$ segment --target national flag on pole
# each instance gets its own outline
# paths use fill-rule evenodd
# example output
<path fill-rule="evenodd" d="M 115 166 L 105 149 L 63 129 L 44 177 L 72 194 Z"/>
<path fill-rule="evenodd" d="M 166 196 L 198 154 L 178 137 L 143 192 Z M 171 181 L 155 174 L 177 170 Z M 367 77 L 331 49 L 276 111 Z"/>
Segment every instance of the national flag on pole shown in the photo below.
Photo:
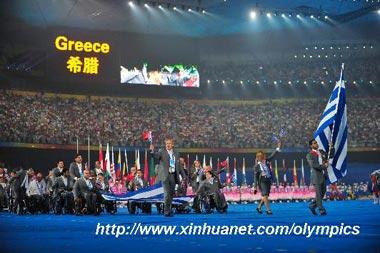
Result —
<path fill-rule="evenodd" d="M 147 181 L 149 180 L 149 172 L 148 157 L 147 150 L 145 150 L 144 165 L 144 180 Z"/>
<path fill-rule="evenodd" d="M 283 170 L 284 172 L 283 179 L 285 186 L 287 183 L 287 176 L 286 173 L 287 175 L 287 170 L 284 158 L 283 160 Z"/>
<path fill-rule="evenodd" d="M 106 167 L 104 161 L 102 148 L 102 144 L 100 142 L 99 147 L 99 151 L 98 160 L 100 164 L 102 171 L 104 172 L 106 171 Z"/>
<path fill-rule="evenodd" d="M 229 161 L 229 157 L 227 157 L 226 162 L 226 171 L 227 169 L 226 174 L 226 182 L 229 186 L 231 184 L 230 171 Z"/>
<path fill-rule="evenodd" d="M 213 168 L 212 158 L 210 155 L 209 164 L 210 168 L 211 167 L 212 170 Z"/>
<path fill-rule="evenodd" d="M 329 160 L 329 165 L 327 169 L 329 182 L 332 183 L 345 176 L 347 172 L 347 119 L 346 96 L 344 77 L 344 64 L 342 64 L 340 78 L 333 90 L 325 109 L 322 114 L 320 123 L 314 134 L 314 137 L 318 144 L 319 148 L 323 150 L 330 156 L 329 143 L 333 145 L 335 152 L 333 158 Z"/>
<path fill-rule="evenodd" d="M 303 159 L 301 159 L 301 171 L 302 175 L 301 184 L 303 186 L 305 186 L 305 179 L 304 170 L 304 166 Z"/>
<path fill-rule="evenodd" d="M 275 160 L 275 175 L 277 186 L 279 186 L 279 180 L 278 167 L 277 160 Z"/>
<path fill-rule="evenodd" d="M 150 180 L 149 178 L 150 185 L 153 185 L 155 181 L 156 177 L 155 173 L 155 169 L 154 158 L 152 157 L 150 157 L 149 172 Z"/>
<path fill-rule="evenodd" d="M 217 170 L 219 181 L 221 177 L 220 174 L 221 167 L 220 164 L 220 160 L 218 156 L 217 161 Z"/>
<path fill-rule="evenodd" d="M 122 175 L 123 177 L 127 175 L 128 173 L 128 163 L 127 152 L 125 148 L 124 150 L 124 160 L 123 171 Z"/>
<path fill-rule="evenodd" d="M 237 185 L 237 162 L 235 157 L 234 159 L 234 164 L 233 179 L 233 183 L 236 187 Z"/>
<path fill-rule="evenodd" d="M 242 185 L 247 185 L 246 178 L 246 174 L 245 161 L 245 157 L 243 157 L 242 172 Z"/>
<path fill-rule="evenodd" d="M 114 157 L 114 153 L 113 146 L 111 146 L 111 170 L 110 168 L 111 174 L 111 176 L 114 180 L 115 178 L 115 166 Z"/>
<path fill-rule="evenodd" d="M 140 152 L 141 151 L 137 150 L 135 152 L 135 165 L 137 170 L 140 170 L 141 169 L 140 162 Z"/>
<path fill-rule="evenodd" d="M 202 167 L 205 168 L 206 166 L 206 158 L 204 154 L 203 158 L 203 162 Z"/>
<path fill-rule="evenodd" d="M 190 158 L 188 153 L 187 155 L 187 169 L 191 168 L 190 167 Z"/>
<path fill-rule="evenodd" d="M 294 186 L 298 187 L 299 186 L 298 183 L 297 169 L 296 165 L 296 161 L 294 159 L 293 174 L 293 178 Z"/>
<path fill-rule="evenodd" d="M 117 164 L 115 166 L 115 172 L 116 178 L 120 178 L 121 170 L 122 166 L 121 159 L 121 154 L 120 149 L 119 147 L 118 153 L 118 157 Z"/>
<path fill-rule="evenodd" d="M 106 168 L 106 174 L 108 178 L 111 177 L 111 167 L 110 154 L 109 143 L 107 143 L 106 154 L 105 158 Z"/>

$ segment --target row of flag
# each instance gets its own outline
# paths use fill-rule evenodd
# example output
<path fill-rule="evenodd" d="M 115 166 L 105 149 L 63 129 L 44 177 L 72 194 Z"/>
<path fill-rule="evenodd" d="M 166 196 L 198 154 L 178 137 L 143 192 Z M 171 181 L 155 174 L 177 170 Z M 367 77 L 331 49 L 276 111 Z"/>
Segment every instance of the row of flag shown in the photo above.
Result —
<path fill-rule="evenodd" d="M 99 153 L 98 160 L 103 171 L 107 177 L 116 180 L 123 180 L 125 176 L 127 176 L 129 172 L 129 165 L 127 152 L 125 148 L 123 153 L 119 147 L 117 154 L 117 159 L 115 162 L 115 157 L 114 148 L 108 144 L 106 147 L 105 156 L 103 156 L 103 148 L 101 143 L 99 146 Z M 155 180 L 154 163 L 154 159 L 148 156 L 147 150 L 145 150 L 144 162 L 143 171 L 144 176 L 144 180 L 151 182 Z M 140 161 L 141 161 L 140 156 L 140 150 L 135 150 L 135 155 L 133 165 L 138 170 L 142 169 Z M 122 156 L 124 156 L 123 162 L 122 160 Z"/>
<path fill-rule="evenodd" d="M 119 148 L 115 156 L 114 148 L 108 144 L 106 148 L 105 155 L 103 155 L 103 149 L 101 143 L 99 146 L 99 161 L 102 169 L 107 177 L 116 180 L 123 180 L 125 176 L 127 176 L 129 172 L 129 163 L 126 149 L 122 150 Z M 143 170 L 144 180 L 153 183 L 155 179 L 154 162 L 154 158 L 149 156 L 147 150 L 145 150 L 143 165 L 141 167 L 140 150 L 135 150 L 134 161 L 132 164 L 138 170 Z M 230 158 L 228 157 L 222 161 L 218 158 L 216 164 L 216 171 L 220 172 L 223 168 L 226 172 L 225 179 L 225 183 L 228 185 L 232 183 L 236 186 L 238 184 L 237 159 L 233 157 L 233 166 L 231 172 L 230 162 Z M 301 159 L 301 181 L 299 184 L 296 162 L 294 159 L 293 168 L 293 179 L 288 179 L 287 176 L 288 169 L 284 160 L 282 160 L 282 164 L 283 178 L 282 182 L 286 183 L 290 183 L 293 181 L 294 185 L 298 185 L 305 185 L 304 163 Z M 274 178 L 277 185 L 280 185 L 278 161 L 274 160 L 274 168 L 271 167 L 272 172 L 274 172 Z M 243 156 L 241 171 L 242 169 L 242 176 L 241 181 L 242 185 L 247 185 L 246 172 L 246 160 Z M 206 155 L 203 155 L 202 167 L 209 166 L 214 169 L 212 157 L 210 157 L 208 163 L 206 161 Z M 188 153 L 187 158 L 187 162 L 185 167 L 190 168 L 190 157 Z M 199 160 L 197 154 L 194 160 Z M 123 155 L 125 159 L 121 159 Z M 220 177 L 220 173 L 218 173 L 219 179 Z"/>

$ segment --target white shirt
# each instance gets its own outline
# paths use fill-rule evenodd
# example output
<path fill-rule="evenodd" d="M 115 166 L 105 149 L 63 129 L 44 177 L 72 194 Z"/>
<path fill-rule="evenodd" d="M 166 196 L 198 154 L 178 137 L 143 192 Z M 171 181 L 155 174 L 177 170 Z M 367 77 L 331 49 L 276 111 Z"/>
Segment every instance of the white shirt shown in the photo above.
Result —
<path fill-rule="evenodd" d="M 46 184 L 44 179 L 43 179 L 39 182 L 35 179 L 29 183 L 27 190 L 27 194 L 28 196 L 37 195 L 42 195 L 46 193 Z"/>
<path fill-rule="evenodd" d="M 79 171 L 80 176 L 84 175 L 83 174 L 82 168 L 82 164 L 80 163 L 78 164 L 77 162 L 77 164 Z"/>

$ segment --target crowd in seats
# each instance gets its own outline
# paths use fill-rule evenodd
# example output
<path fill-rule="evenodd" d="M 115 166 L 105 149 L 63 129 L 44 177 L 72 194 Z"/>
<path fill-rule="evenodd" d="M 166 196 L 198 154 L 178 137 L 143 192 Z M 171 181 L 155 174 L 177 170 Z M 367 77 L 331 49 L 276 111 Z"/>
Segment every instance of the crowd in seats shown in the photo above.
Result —
<path fill-rule="evenodd" d="M 274 82 L 282 85 L 293 84 L 323 84 L 334 83 L 340 74 L 341 67 L 341 63 L 345 62 L 345 80 L 350 84 L 373 84 L 379 81 L 380 61 L 378 57 L 353 58 L 348 60 L 336 59 L 325 59 L 323 54 L 320 59 L 309 59 L 310 55 L 305 55 L 305 60 L 300 54 L 297 59 L 291 59 L 284 62 L 266 64 L 255 62 L 245 62 L 241 63 L 235 62 L 228 62 L 217 65 L 213 64 L 209 65 L 206 62 L 201 75 L 204 79 L 209 80 L 209 84 L 221 84 L 224 80 L 224 84 L 237 83 L 241 81 L 246 84 L 274 84 Z M 312 57 L 317 58 L 317 55 L 312 55 Z"/>
<path fill-rule="evenodd" d="M 285 147 L 298 148 L 307 148 L 307 142 L 319 123 L 319 117 L 325 106 L 326 102 L 319 99 L 279 100 L 268 100 L 257 103 L 249 103 L 233 104 L 222 101 L 212 103 L 208 101 L 182 100 L 161 101 L 117 98 L 101 98 L 87 97 L 83 99 L 74 97 L 68 98 L 58 95 L 35 94 L 31 95 L 22 94 L 3 90 L 0 94 L 0 141 L 5 142 L 61 144 L 75 144 L 78 136 L 80 144 L 87 144 L 87 137 L 91 136 L 92 144 L 107 143 L 123 146 L 140 146 L 144 145 L 141 135 L 144 130 L 152 130 L 154 143 L 163 143 L 164 136 L 171 135 L 175 137 L 177 147 L 203 147 L 216 148 L 223 147 L 246 148 L 265 148 L 273 146 L 273 135 L 278 134 L 281 128 L 285 128 L 286 136 Z M 378 147 L 380 143 L 380 107 L 379 99 L 354 98 L 348 100 L 349 146 L 354 147 Z"/>

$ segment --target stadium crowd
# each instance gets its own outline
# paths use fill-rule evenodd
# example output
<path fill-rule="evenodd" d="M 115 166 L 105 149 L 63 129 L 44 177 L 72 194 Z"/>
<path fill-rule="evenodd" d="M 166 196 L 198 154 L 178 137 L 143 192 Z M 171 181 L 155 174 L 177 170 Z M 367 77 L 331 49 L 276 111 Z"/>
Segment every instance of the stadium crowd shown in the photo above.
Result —
<path fill-rule="evenodd" d="M 243 83 L 260 84 L 266 83 L 269 84 L 323 84 L 334 83 L 340 72 L 342 60 L 335 60 L 327 61 L 324 54 L 321 60 L 310 60 L 311 55 L 301 54 L 285 63 L 265 64 L 254 62 L 248 62 L 240 63 L 232 62 L 216 65 L 205 65 L 201 76 L 206 78 L 210 84 L 221 83 L 239 83 L 241 80 Z M 372 57 L 370 58 L 356 58 L 348 62 L 344 61 L 346 70 L 345 79 L 349 84 L 373 84 L 379 80 L 380 64 L 378 57 Z M 318 57 L 316 54 L 314 58 Z"/>
<path fill-rule="evenodd" d="M 108 143 L 112 145 L 129 146 L 140 146 L 144 145 L 141 135 L 144 130 L 152 130 L 154 143 L 163 143 L 164 136 L 171 135 L 175 137 L 177 147 L 204 147 L 217 148 L 221 147 L 248 148 L 263 148 L 272 147 L 273 136 L 279 133 L 280 129 L 284 128 L 287 136 L 292 136 L 285 141 L 286 147 L 297 148 L 307 147 L 307 142 L 318 124 L 320 115 L 324 108 L 326 102 L 317 99 L 279 100 L 273 100 L 230 103 L 225 101 L 185 100 L 154 100 L 75 96 L 69 97 L 56 94 L 47 94 L 35 93 L 31 94 L 2 90 L 0 94 L 0 141 L 5 142 L 61 144 L 75 144 L 78 136 L 79 144 L 87 144 L 87 137 L 91 135 L 91 141 L 93 145 Z M 349 146 L 354 147 L 378 147 L 380 143 L 380 106 L 379 99 L 355 98 L 348 100 Z"/>

